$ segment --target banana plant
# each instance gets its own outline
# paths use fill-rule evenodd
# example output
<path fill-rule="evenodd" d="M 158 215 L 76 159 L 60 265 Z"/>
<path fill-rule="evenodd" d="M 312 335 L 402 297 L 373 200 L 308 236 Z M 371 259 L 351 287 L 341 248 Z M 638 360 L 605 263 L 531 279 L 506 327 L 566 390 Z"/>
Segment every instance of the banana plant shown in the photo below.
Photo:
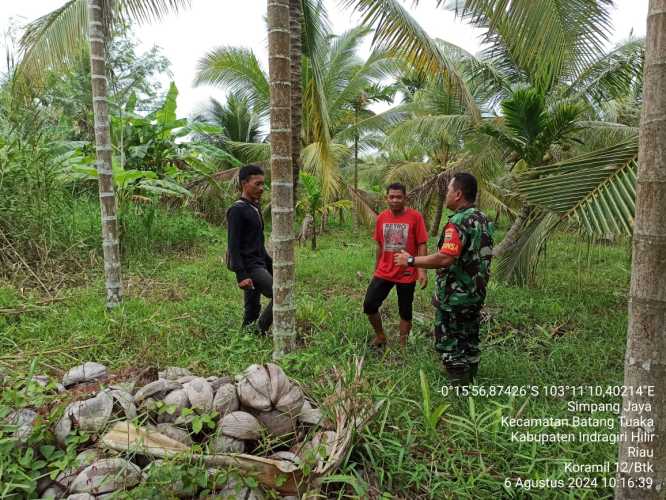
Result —
<path fill-rule="evenodd" d="M 131 96 L 126 106 L 112 117 L 112 139 L 126 168 L 140 170 L 150 170 L 162 177 L 167 174 L 180 180 L 189 180 L 225 169 L 238 167 L 242 164 L 238 159 L 218 145 L 198 138 L 224 133 L 224 129 L 215 124 L 176 118 L 177 86 L 172 82 L 161 106 L 145 116 L 135 113 L 136 96 Z M 194 140 L 186 140 L 192 136 Z"/>
<path fill-rule="evenodd" d="M 162 195 L 179 198 L 192 196 L 191 192 L 173 180 L 158 177 L 157 173 L 149 170 L 125 169 L 118 158 L 114 157 L 112 170 L 114 186 L 117 193 L 118 202 L 121 208 L 126 207 L 130 202 L 145 203 L 156 203 Z M 65 182 L 84 182 L 98 179 L 97 169 L 93 166 L 94 160 L 80 156 L 75 153 L 69 153 L 69 160 L 63 168 L 61 179 Z"/>

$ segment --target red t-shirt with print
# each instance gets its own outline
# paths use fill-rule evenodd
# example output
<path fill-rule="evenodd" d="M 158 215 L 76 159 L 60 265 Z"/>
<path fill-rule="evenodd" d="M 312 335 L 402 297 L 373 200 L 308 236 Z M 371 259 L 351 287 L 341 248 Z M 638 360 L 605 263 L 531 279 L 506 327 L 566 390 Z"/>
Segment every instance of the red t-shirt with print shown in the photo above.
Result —
<path fill-rule="evenodd" d="M 382 252 L 373 276 L 397 283 L 414 283 L 417 278 L 416 268 L 394 265 L 394 254 L 404 250 L 411 255 L 417 255 L 417 245 L 427 243 L 428 237 L 423 217 L 418 211 L 410 208 L 406 208 L 400 216 L 395 216 L 391 210 L 385 210 L 378 215 L 373 238 L 382 246 Z"/>

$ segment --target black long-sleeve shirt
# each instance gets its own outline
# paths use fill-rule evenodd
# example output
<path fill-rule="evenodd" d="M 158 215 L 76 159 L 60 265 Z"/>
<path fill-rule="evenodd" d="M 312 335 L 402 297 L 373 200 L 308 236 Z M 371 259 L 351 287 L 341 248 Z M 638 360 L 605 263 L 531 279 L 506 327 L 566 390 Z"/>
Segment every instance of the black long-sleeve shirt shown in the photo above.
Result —
<path fill-rule="evenodd" d="M 234 203 L 227 212 L 228 248 L 231 268 L 236 274 L 237 281 L 240 282 L 250 277 L 249 272 L 253 269 L 261 267 L 271 270 L 272 266 L 272 260 L 265 249 L 264 230 L 263 220 L 259 206 L 246 199 L 242 198 Z"/>

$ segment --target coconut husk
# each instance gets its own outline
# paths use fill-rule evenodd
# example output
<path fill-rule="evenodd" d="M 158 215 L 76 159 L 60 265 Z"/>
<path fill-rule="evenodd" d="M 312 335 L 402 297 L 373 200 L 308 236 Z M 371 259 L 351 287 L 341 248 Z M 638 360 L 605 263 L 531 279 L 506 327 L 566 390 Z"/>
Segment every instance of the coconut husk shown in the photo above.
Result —
<path fill-rule="evenodd" d="M 245 473 L 254 475 L 264 486 L 274 489 L 283 494 L 298 494 L 302 487 L 302 475 L 294 464 L 279 460 L 275 460 L 244 454 L 232 454 L 202 455 L 190 454 L 191 449 L 183 444 L 157 432 L 153 432 L 128 422 L 117 422 L 100 440 L 102 445 L 113 450 L 160 458 L 167 458 L 175 460 L 201 460 L 207 465 L 213 467 L 234 467 Z"/>

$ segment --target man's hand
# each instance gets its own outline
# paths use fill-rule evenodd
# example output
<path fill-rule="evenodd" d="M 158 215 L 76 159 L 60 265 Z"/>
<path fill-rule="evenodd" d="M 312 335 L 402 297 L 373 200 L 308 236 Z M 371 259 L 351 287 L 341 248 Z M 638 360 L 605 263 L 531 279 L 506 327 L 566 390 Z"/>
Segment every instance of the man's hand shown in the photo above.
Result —
<path fill-rule="evenodd" d="M 239 288 L 244 289 L 254 289 L 254 287 L 252 279 L 248 278 L 247 278 L 238 283 Z"/>
<path fill-rule="evenodd" d="M 418 269 L 417 272 L 417 280 L 422 289 L 426 289 L 428 282 L 427 272 L 423 269 Z"/>
<path fill-rule="evenodd" d="M 395 253 L 394 256 L 394 261 L 395 265 L 402 266 L 404 267 L 407 266 L 407 260 L 410 256 L 410 254 L 403 250 L 401 250 L 400 253 Z"/>

